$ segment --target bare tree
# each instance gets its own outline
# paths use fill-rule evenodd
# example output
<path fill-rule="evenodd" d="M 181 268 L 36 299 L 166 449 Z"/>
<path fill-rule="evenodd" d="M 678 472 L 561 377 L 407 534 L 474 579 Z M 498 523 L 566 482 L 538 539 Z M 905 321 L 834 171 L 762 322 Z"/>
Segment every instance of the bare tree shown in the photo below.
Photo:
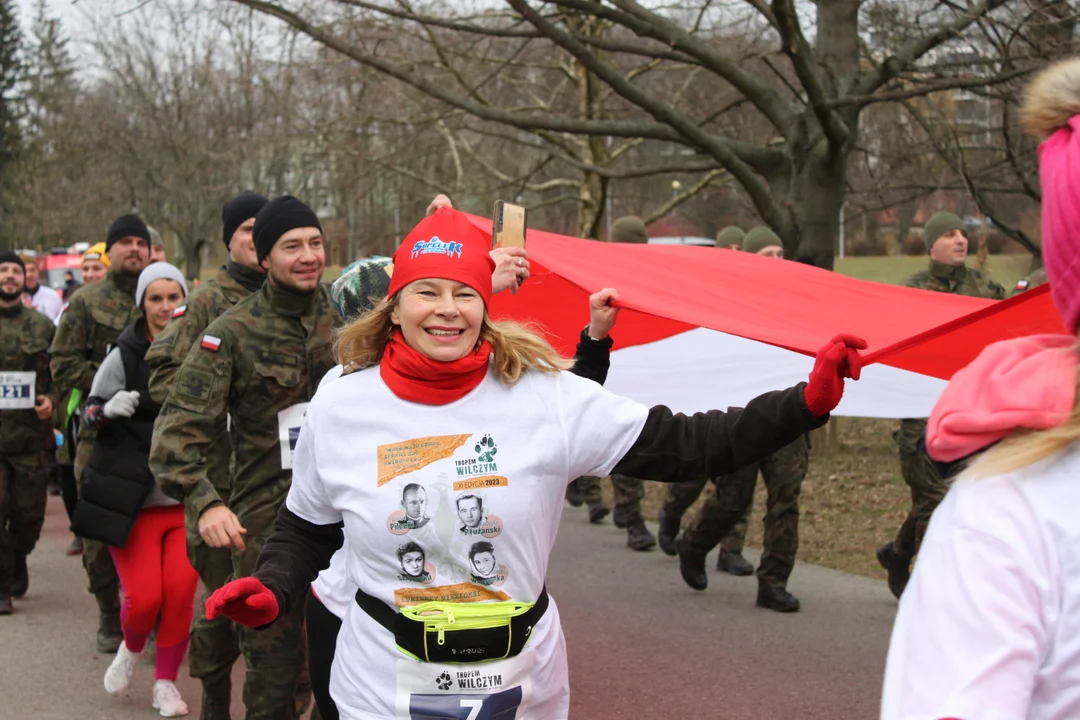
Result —
<path fill-rule="evenodd" d="M 831 266 L 851 154 L 858 144 L 861 116 L 871 105 L 908 100 L 955 89 L 992 88 L 1025 75 L 1039 63 L 1031 57 L 979 57 L 958 64 L 953 51 L 975 33 L 1005 32 L 1030 4 L 1024 0 L 906 3 L 823 0 L 809 6 L 790 0 L 748 0 L 741 4 L 699 0 L 672 6 L 647 6 L 633 0 L 550 0 L 546 2 L 506 0 L 504 10 L 466 8 L 458 3 L 378 3 L 355 0 L 316 3 L 233 0 L 278 19 L 327 48 L 400 81 L 458 111 L 538 137 L 649 140 L 688 151 L 652 170 L 722 173 L 740 186 L 759 216 L 783 237 L 787 253 L 812 258 L 818 265 Z M 611 100 L 598 116 L 542 102 L 521 102 L 516 95 L 500 93 L 512 77 L 533 77 L 539 86 L 552 87 L 551 75 L 567 74 L 561 61 L 568 59 L 611 93 Z M 357 28 L 387 17 L 436 38 L 421 54 L 411 42 L 408 55 L 392 39 L 365 37 Z M 729 105 L 698 102 L 671 78 L 681 74 L 734 99 Z M 552 67 L 513 67 L 508 61 L 539 46 Z M 580 169 L 604 176 L 618 173 L 585 157 L 568 156 Z M 752 113 L 757 139 L 742 134 L 732 115 Z M 902 20 L 893 27 L 872 27 L 873 11 Z M 769 49 L 743 54 L 729 50 L 756 46 L 737 39 L 749 37 Z M 594 33 L 595 22 L 608 29 Z"/>

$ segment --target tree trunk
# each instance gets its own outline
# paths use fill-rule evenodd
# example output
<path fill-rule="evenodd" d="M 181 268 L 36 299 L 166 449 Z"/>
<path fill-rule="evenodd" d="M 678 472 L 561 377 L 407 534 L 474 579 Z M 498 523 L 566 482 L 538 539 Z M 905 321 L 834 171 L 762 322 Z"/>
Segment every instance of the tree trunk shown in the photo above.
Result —
<path fill-rule="evenodd" d="M 609 180 L 594 172 L 583 171 L 579 191 L 579 201 L 577 235 L 582 238 L 599 239 L 605 211 Z M 582 117 L 591 120 L 603 119 L 602 96 L 603 82 L 579 63 L 575 62 L 579 100 L 579 112 Z M 607 139 L 599 136 L 587 136 L 580 139 L 581 160 L 595 167 L 603 167 L 608 161 Z M 577 33 L 601 38 L 606 32 L 608 26 L 597 17 L 572 14 L 566 17 L 567 24 Z"/>
<path fill-rule="evenodd" d="M 830 152 L 825 142 L 821 141 L 801 159 L 803 163 L 796 170 L 791 182 L 789 201 L 795 220 L 795 236 L 785 239 L 785 256 L 832 270 L 839 232 L 839 217 L 845 194 L 846 174 L 846 152 L 835 154 Z"/>
<path fill-rule="evenodd" d="M 186 267 L 186 275 L 189 279 L 193 280 L 200 277 L 200 272 L 202 264 L 201 252 L 204 242 L 187 236 L 180 236 L 178 239 L 182 248 L 184 257 L 184 263 Z"/>
<path fill-rule="evenodd" d="M 578 237 L 599 240 L 605 217 L 605 210 L 610 180 L 594 172 L 583 172 L 579 195 L 580 201 L 578 217 Z M 586 162 L 598 166 L 606 163 L 607 157 L 604 138 L 588 138 L 587 147 Z"/>

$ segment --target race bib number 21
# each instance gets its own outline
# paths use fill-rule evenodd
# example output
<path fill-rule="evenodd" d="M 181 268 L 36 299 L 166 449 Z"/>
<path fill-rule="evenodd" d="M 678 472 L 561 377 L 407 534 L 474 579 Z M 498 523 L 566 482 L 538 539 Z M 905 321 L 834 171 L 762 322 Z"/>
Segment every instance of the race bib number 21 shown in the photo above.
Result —
<path fill-rule="evenodd" d="M 10 410 L 25 409 L 32 409 L 35 405 L 35 390 L 36 372 L 10 372 L 0 371 L 0 409 Z"/>

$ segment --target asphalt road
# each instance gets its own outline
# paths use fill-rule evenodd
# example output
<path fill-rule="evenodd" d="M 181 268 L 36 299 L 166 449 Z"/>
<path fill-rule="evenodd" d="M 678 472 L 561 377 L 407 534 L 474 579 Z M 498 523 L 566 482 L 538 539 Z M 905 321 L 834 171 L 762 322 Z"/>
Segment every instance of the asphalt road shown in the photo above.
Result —
<path fill-rule="evenodd" d="M 625 534 L 609 525 L 589 526 L 583 510 L 567 509 L 547 585 L 560 608 L 570 653 L 573 718 L 593 720 L 683 717 L 734 720 L 743 718 L 856 719 L 876 717 L 889 632 L 896 606 L 884 583 L 809 565 L 798 565 L 788 588 L 802 600 L 802 612 L 785 616 L 754 607 L 755 580 L 711 573 L 709 589 L 701 594 L 686 587 L 678 576 L 676 560 L 657 552 L 637 553 L 625 548 Z M 0 618 L 0 720 L 122 720 L 158 717 L 150 708 L 151 667 L 140 663 L 127 697 L 113 698 L 105 693 L 101 680 L 111 658 L 95 653 L 96 606 L 85 590 L 85 577 L 79 559 L 63 555 L 69 538 L 60 498 L 51 498 L 44 536 L 30 559 L 31 588 L 14 615 Z M 184 670 L 177 685 L 197 718 L 198 686 Z M 234 675 L 234 718 L 244 717 L 239 695 L 243 671 L 239 664 Z"/>

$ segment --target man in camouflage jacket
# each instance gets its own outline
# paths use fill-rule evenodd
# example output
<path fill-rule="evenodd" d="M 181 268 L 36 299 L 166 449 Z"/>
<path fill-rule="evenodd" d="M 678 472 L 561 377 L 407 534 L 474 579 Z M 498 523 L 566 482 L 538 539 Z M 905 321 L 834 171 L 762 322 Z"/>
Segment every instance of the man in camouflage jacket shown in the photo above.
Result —
<path fill-rule="evenodd" d="M 185 357 L 157 421 L 150 462 L 160 486 L 184 502 L 198 518 L 199 533 L 210 547 L 231 547 L 234 578 L 250 575 L 291 485 L 292 452 L 307 406 L 321 379 L 335 364 L 332 355 L 333 334 L 341 319 L 320 279 L 325 262 L 320 223 L 312 210 L 295 198 L 284 196 L 268 203 L 256 216 L 254 234 L 259 263 L 268 268 L 268 283 L 210 324 Z M 303 666 L 303 603 L 266 630 L 237 629 L 247 668 L 244 697 L 248 720 L 289 719 L 296 717 L 295 689 Z M 224 501 L 211 479 L 205 459 L 227 416 L 230 420 L 234 456 L 228 503 Z"/>
<path fill-rule="evenodd" d="M 927 421 L 923 419 L 904 419 L 894 436 L 898 446 L 902 474 L 912 493 L 912 507 L 895 540 L 880 547 L 877 554 L 880 563 L 887 571 L 890 590 L 899 599 L 909 578 L 911 563 L 919 549 L 932 513 L 944 496 L 947 485 L 919 442 L 925 431 Z M 906 279 L 903 284 L 908 287 L 960 295 L 1001 300 L 1007 296 L 1005 288 L 979 271 L 966 266 L 968 239 L 962 220 L 952 213 L 940 212 L 930 217 L 924 226 L 924 239 L 930 255 L 929 268 Z"/>
<path fill-rule="evenodd" d="M 80 391 L 83 402 L 87 399 L 95 373 L 122 330 L 142 314 L 135 305 L 134 296 L 139 274 L 148 263 L 150 239 L 148 228 L 140 218 L 126 214 L 117 219 L 109 229 L 106 242 L 106 251 L 110 261 L 110 269 L 104 279 L 82 287 L 73 294 L 62 313 L 53 343 L 51 366 L 56 398 L 66 398 L 74 390 Z M 97 647 L 100 653 L 115 653 L 121 643 L 119 583 L 107 546 L 99 541 L 84 540 L 83 564 L 89 578 L 89 591 L 95 596 L 100 612 Z M 79 434 L 74 463 L 76 482 L 81 483 L 82 473 L 90 458 L 96 434 L 92 429 L 82 427 Z"/>
<path fill-rule="evenodd" d="M 802 483 L 808 470 L 809 446 L 807 437 L 801 437 L 759 462 L 743 468 L 733 474 L 713 479 L 714 489 L 680 538 L 675 539 L 683 516 L 697 498 L 705 483 L 697 481 L 669 485 L 660 514 L 660 544 L 665 553 L 679 555 L 681 576 L 691 587 L 701 590 L 708 586 L 704 558 L 718 543 L 721 547 L 717 565 L 719 570 L 736 575 L 751 575 L 755 569 L 742 555 L 749 514 L 759 471 L 764 479 L 767 495 L 762 554 L 757 570 L 758 588 L 756 605 L 780 612 L 794 612 L 800 609 L 800 601 L 787 590 L 787 583 L 794 566 L 799 543 L 800 496 Z M 783 241 L 769 228 L 760 226 L 743 235 L 741 250 L 765 257 L 783 259 Z"/>
<path fill-rule="evenodd" d="M 260 289 L 265 282 L 266 272 L 258 262 L 252 233 L 255 215 L 267 202 L 265 196 L 245 190 L 225 204 L 222 214 L 224 242 L 228 251 L 228 261 L 213 278 L 195 288 L 188 296 L 184 305 L 177 308 L 165 330 L 155 338 L 144 359 L 152 370 L 149 388 L 153 401 L 164 405 L 185 357 L 210 324 L 242 300 Z M 228 719 L 231 700 L 231 671 L 241 652 L 233 623 L 224 617 L 209 621 L 205 617 L 204 602 L 208 594 L 224 585 L 233 572 L 231 552 L 228 548 L 214 548 L 204 542 L 198 532 L 198 504 L 186 504 L 186 521 L 188 557 L 202 580 L 204 593 L 198 600 L 192 626 L 188 658 L 190 674 L 203 684 L 201 717 L 205 720 Z M 227 506 L 229 499 L 232 447 L 225 418 L 220 418 L 205 457 L 206 476 L 221 500 Z M 179 500 L 186 498 L 183 486 L 162 484 L 166 493 Z"/>
<path fill-rule="evenodd" d="M 3 441 L 0 445 L 0 616 L 13 613 L 12 597 L 21 598 L 27 591 L 29 583 L 27 557 L 35 546 L 44 522 L 47 497 L 44 451 L 52 445 L 51 415 L 52 411 L 52 387 L 48 351 L 56 329 L 47 317 L 23 305 L 21 297 L 25 286 L 25 264 L 15 253 L 0 253 L 0 437 Z"/>

